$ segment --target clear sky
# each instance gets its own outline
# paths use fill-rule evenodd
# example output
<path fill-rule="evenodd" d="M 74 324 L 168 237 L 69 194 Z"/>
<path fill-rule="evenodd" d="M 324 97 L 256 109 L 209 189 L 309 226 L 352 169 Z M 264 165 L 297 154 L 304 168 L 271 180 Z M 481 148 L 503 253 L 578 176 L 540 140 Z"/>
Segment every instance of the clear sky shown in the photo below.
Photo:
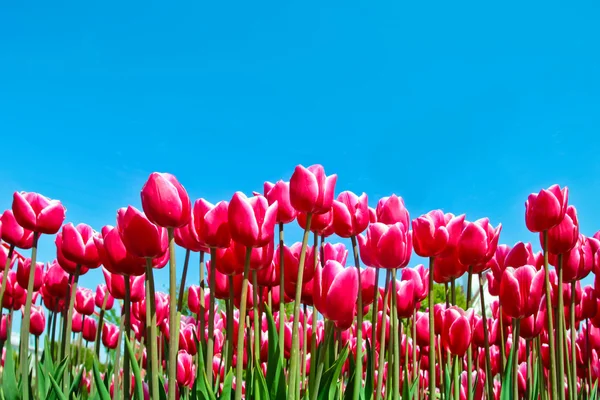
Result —
<path fill-rule="evenodd" d="M 186 186 L 192 198 L 227 199 L 236 191 L 262 190 L 263 180 L 289 179 L 295 164 L 323 163 L 328 173 L 338 173 L 338 190 L 366 191 L 373 206 L 380 197 L 394 193 L 403 197 L 412 217 L 439 208 L 475 219 L 486 216 L 504 226 L 501 242 L 531 241 L 539 248 L 538 238 L 524 228 L 524 203 L 528 194 L 555 183 L 570 186 L 570 200 L 578 209 L 583 233 L 590 235 L 600 228 L 598 201 L 600 194 L 600 101 L 599 2 L 502 2 L 335 2 L 211 2 L 189 1 L 158 5 L 148 2 L 77 2 L 4 2 L 0 7 L 0 209 L 9 208 L 14 190 L 36 191 L 63 201 L 68 210 L 67 221 L 90 223 L 98 231 L 104 224 L 114 224 L 117 208 L 131 204 L 140 207 L 139 191 L 151 171 L 171 171 Z M 40 256 L 46 262 L 54 257 L 53 237 L 42 237 Z M 83 277 L 83 284 L 92 288 L 103 279 L 98 270 Z M 299 229 L 292 229 L 292 239 L 300 239 Z M 165 271 L 160 271 L 159 282 L 167 282 Z M 192 268 L 191 281 L 198 278 L 197 268 Z"/>

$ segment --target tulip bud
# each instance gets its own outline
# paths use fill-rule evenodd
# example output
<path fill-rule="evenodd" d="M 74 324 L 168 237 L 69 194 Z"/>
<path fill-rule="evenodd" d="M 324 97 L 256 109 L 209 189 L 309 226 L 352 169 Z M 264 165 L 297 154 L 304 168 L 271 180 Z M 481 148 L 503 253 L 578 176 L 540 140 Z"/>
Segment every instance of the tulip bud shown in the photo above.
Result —
<path fill-rule="evenodd" d="M 553 227 L 548 230 L 548 239 L 547 250 L 553 254 L 562 254 L 567 252 L 575 246 L 579 237 L 579 228 L 576 209 L 572 206 L 567 206 L 565 215 L 558 225 Z M 543 238 L 543 233 L 540 233 L 540 242 L 542 246 L 544 245 Z"/>
<path fill-rule="evenodd" d="M 82 336 L 84 340 L 91 342 L 95 341 L 97 333 L 97 324 L 95 319 L 88 317 L 84 319 L 83 325 Z"/>
<path fill-rule="evenodd" d="M 56 234 L 60 228 L 65 218 L 66 208 L 57 200 L 52 200 L 40 194 L 32 192 L 15 192 L 13 198 L 12 211 L 17 222 L 25 229 L 44 234 Z"/>
<path fill-rule="evenodd" d="M 104 304 L 104 310 L 111 310 L 114 304 L 114 297 L 109 293 L 106 284 L 99 284 L 96 289 L 94 301 L 97 308 L 102 308 Z M 106 305 L 104 303 L 106 298 Z"/>
<path fill-rule="evenodd" d="M 24 289 L 28 289 L 28 283 L 30 275 L 31 263 L 31 259 L 27 258 L 25 259 L 19 259 L 18 264 L 16 276 L 18 284 Z M 44 270 L 44 263 L 37 262 L 34 270 L 34 283 L 33 287 L 34 293 L 38 291 L 42 285 L 43 281 Z"/>
<path fill-rule="evenodd" d="M 278 203 L 278 209 L 276 221 L 278 223 L 284 223 L 284 224 L 292 222 L 297 217 L 297 210 L 292 205 L 290 199 L 290 183 L 280 180 L 276 183 L 266 182 L 264 184 L 264 195 L 267 199 L 270 206 L 276 202 Z"/>
<path fill-rule="evenodd" d="M 74 306 L 78 313 L 88 316 L 91 316 L 94 312 L 95 300 L 95 296 L 93 291 L 86 288 L 78 287 L 76 291 L 76 296 Z"/>
<path fill-rule="evenodd" d="M 301 165 L 297 166 L 290 180 L 290 201 L 292 206 L 299 212 L 306 213 L 321 214 L 327 212 L 331 209 L 333 203 L 335 186 L 337 179 L 337 175 L 326 176 L 323 166 L 317 164 L 306 168 Z"/>
<path fill-rule="evenodd" d="M 559 224 L 563 219 L 566 212 L 568 200 L 568 188 L 566 187 L 561 190 L 558 185 L 552 185 L 550 188 L 541 190 L 538 195 L 534 193 L 530 194 L 525 204 L 526 210 L 525 214 L 526 226 L 532 232 L 542 232 L 551 228 Z"/>
<path fill-rule="evenodd" d="M 536 271 L 534 267 L 527 265 L 516 269 L 509 267 L 504 271 L 500 285 L 500 301 L 503 306 L 504 313 L 513 318 L 522 318 L 531 315 L 539 310 L 544 280 L 544 275 L 543 271 Z"/>
<path fill-rule="evenodd" d="M 471 343 L 472 335 L 472 326 L 468 316 L 462 309 L 456 306 L 452 306 L 444 311 L 443 316 L 443 322 L 441 338 L 443 347 L 453 355 L 461 357 L 466 353 L 467 349 Z M 472 313 L 470 318 L 472 319 Z"/>
<path fill-rule="evenodd" d="M 16 221 L 13 210 L 9 209 L 4 212 L 0 218 L 0 222 L 2 225 L 1 239 L 10 244 L 22 249 L 30 249 L 33 244 L 33 231 L 24 228 Z"/>
<path fill-rule="evenodd" d="M 142 209 L 150 221 L 161 227 L 170 227 L 175 228 L 183 226 L 187 224 L 191 217 L 191 203 L 188 195 L 184 188 L 173 175 L 166 173 L 161 173 L 153 172 L 144 185 L 141 192 Z"/>
<path fill-rule="evenodd" d="M 120 237 L 128 252 L 137 257 L 146 258 L 153 258 L 162 256 L 167 251 L 168 243 L 167 232 L 165 228 L 155 225 L 141 212 L 134 207 L 130 206 L 126 209 L 122 208 L 117 211 L 117 227 Z"/>
<path fill-rule="evenodd" d="M 177 375 L 176 373 L 177 383 L 180 385 L 186 386 L 191 388 L 195 379 L 196 375 L 196 368 L 191 355 L 184 350 L 179 350 L 177 357 Z"/>
<path fill-rule="evenodd" d="M 369 223 L 368 198 L 364 192 L 360 197 L 349 191 L 344 191 L 338 197 L 338 199 L 333 201 L 333 225 L 334 231 L 338 236 L 346 238 L 358 235 L 366 229 Z"/>
<path fill-rule="evenodd" d="M 329 260 L 323 269 L 319 267 L 316 272 L 313 282 L 313 297 L 315 306 L 324 317 L 335 322 L 350 323 L 348 327 L 351 325 L 354 315 L 358 293 L 358 276 L 355 268 L 344 268 L 338 261 Z"/>
<path fill-rule="evenodd" d="M 46 323 L 45 315 L 42 306 L 31 305 L 30 328 L 30 334 L 36 336 L 40 336 L 44 331 Z"/>

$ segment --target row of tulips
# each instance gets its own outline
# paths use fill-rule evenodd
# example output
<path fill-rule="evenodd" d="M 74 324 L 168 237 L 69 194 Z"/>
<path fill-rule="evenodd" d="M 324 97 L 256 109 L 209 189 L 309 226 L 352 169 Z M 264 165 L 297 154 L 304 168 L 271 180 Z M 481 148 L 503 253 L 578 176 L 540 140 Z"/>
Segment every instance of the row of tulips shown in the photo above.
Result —
<path fill-rule="evenodd" d="M 369 207 L 367 195 L 342 192 L 335 198 L 336 175 L 327 176 L 322 166 L 297 166 L 289 182 L 265 183 L 263 193 L 248 197 L 239 192 L 215 205 L 201 198 L 192 204 L 183 186 L 169 173 L 152 173 L 141 191 L 142 211 L 132 206 L 117 210 L 116 226 L 105 225 L 98 233 L 86 224 L 64 224 L 66 210 L 60 202 L 35 193 L 15 192 L 12 206 L 0 218 L 0 251 L 2 320 L 0 327 L 2 354 L 1 393 L 5 399 L 55 398 L 252 399 L 483 399 L 557 399 L 596 398 L 600 364 L 600 232 L 590 238 L 580 233 L 576 210 L 568 201 L 568 190 L 555 185 L 527 198 L 525 213 L 526 228 L 538 234 L 542 251 L 535 253 L 531 243 L 499 244 L 501 225 L 494 227 L 487 218 L 474 221 L 437 210 L 411 220 L 402 198 L 395 195 L 378 200 L 376 208 Z M 55 234 L 56 259 L 46 264 L 37 261 L 37 244 Z M 106 281 L 93 290 L 77 285 L 81 276 L 100 266 Z M 284 227 L 296 221 L 304 231 L 302 242 L 287 246 L 284 239 Z M 13 311 L 22 312 L 19 352 L 13 352 L 11 341 Z M 157 292 L 153 272 L 169 265 L 169 293 Z M 192 252 L 199 253 L 199 281 L 185 286 Z M 457 305 L 457 281 L 466 276 L 466 307 Z M 177 282 L 176 245 L 185 249 L 185 261 L 179 264 L 181 281 Z M 94 344 L 94 362 L 87 364 L 82 341 Z M 413 252 L 429 261 L 428 266 L 408 267 Z M 445 301 L 434 303 L 434 288 L 444 289 Z M 331 242 L 333 235 L 350 240 L 351 248 Z M 582 287 L 580 282 L 594 271 L 595 285 Z M 116 302 L 122 319 L 108 321 Z M 34 336 L 35 352 L 30 353 L 30 335 Z M 40 336 L 45 338 L 42 354 L 38 350 Z M 22 253 L 31 248 L 30 258 Z"/>

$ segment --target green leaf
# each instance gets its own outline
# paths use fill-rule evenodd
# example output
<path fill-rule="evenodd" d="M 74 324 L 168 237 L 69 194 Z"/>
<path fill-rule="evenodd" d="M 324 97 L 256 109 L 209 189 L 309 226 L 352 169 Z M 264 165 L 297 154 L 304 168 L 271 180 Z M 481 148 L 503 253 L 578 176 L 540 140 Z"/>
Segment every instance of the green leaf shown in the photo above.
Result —
<path fill-rule="evenodd" d="M 53 374 L 52 374 L 55 380 L 60 384 L 63 378 L 63 375 L 64 371 L 67 366 L 68 362 L 68 358 L 66 358 L 60 362 Z"/>
<path fill-rule="evenodd" d="M 321 384 L 318 391 L 318 400 L 333 400 L 335 396 L 338 386 L 339 377 L 341 373 L 342 368 L 348 356 L 349 351 L 347 347 L 344 347 L 337 359 L 330 368 L 326 371 L 324 373 L 321 380 Z"/>
<path fill-rule="evenodd" d="M 159 379 L 159 400 L 167 400 L 167 392 L 166 394 L 164 379 L 162 373 L 161 373 L 158 375 Z"/>
<path fill-rule="evenodd" d="M 96 386 L 98 390 L 98 394 L 101 400 L 111 400 L 110 395 L 107 389 L 102 380 L 102 378 L 99 370 L 97 358 L 94 355 L 93 364 L 93 371 L 94 379 Z"/>
<path fill-rule="evenodd" d="M 59 400 L 68 400 L 66 396 L 64 394 L 56 381 L 52 375 L 48 375 L 50 381 L 55 393 Z"/>
<path fill-rule="evenodd" d="M 366 374 L 366 378 L 364 390 L 365 400 L 369 400 L 373 397 L 374 387 L 373 389 L 374 384 L 373 379 L 371 372 L 373 364 L 373 357 L 372 359 L 373 354 L 370 342 L 368 338 L 366 340 L 366 350 L 367 362 L 366 369 L 367 373 Z"/>
<path fill-rule="evenodd" d="M 130 364 L 133 372 L 135 381 L 134 396 L 137 400 L 144 400 L 143 386 L 142 382 L 140 369 L 138 364 L 136 360 L 136 356 L 130 341 L 127 334 L 125 336 L 126 351 L 128 352 L 130 360 Z"/>
<path fill-rule="evenodd" d="M 450 374 L 451 368 L 447 365 L 444 369 L 444 399 L 450 399 L 451 393 L 451 388 L 452 382 Z"/>
<path fill-rule="evenodd" d="M 215 395 L 211 387 L 209 387 L 204 364 L 204 356 L 202 346 L 199 345 L 198 339 L 194 332 L 194 337 L 198 350 L 197 357 L 199 357 L 198 366 L 196 373 L 196 379 L 194 384 L 192 397 L 203 400 L 207 399 L 212 400 L 216 400 Z"/>
<path fill-rule="evenodd" d="M 533 386 L 530 391 L 530 393 L 529 400 L 537 400 L 539 396 L 539 384 L 540 386 L 539 377 L 539 368 L 538 368 L 534 366 L 533 369 L 534 369 L 533 374 Z"/>
<path fill-rule="evenodd" d="M 500 396 L 500 400 L 511 400 L 513 396 L 513 359 L 515 356 L 515 350 L 519 348 L 513 344 L 507 361 L 505 370 L 503 375 L 501 392 Z"/>
<path fill-rule="evenodd" d="M 253 398 L 257 400 L 270 400 L 269 391 L 266 382 L 259 364 L 255 361 L 254 375 L 255 381 L 253 386 L 254 386 Z"/>
<path fill-rule="evenodd" d="M 269 307 L 265 305 L 265 309 L 268 323 L 268 352 L 267 375 L 266 379 L 269 384 L 270 390 L 269 394 L 271 399 L 283 399 L 287 397 L 286 390 L 285 372 L 280 351 L 278 333 L 272 313 Z"/>
<path fill-rule="evenodd" d="M 46 385 L 46 375 L 43 370 L 43 364 L 41 363 L 36 363 L 37 382 L 38 396 L 39 399 L 43 399 L 47 398 L 48 389 Z"/>
<path fill-rule="evenodd" d="M 21 394 L 17 385 L 15 365 L 12 346 L 9 341 L 6 345 L 5 362 L 3 371 L 2 388 L 5 400 L 17 400 L 21 398 Z"/>
<path fill-rule="evenodd" d="M 224 381 L 223 388 L 221 395 L 218 400 L 231 400 L 233 379 L 234 377 L 233 370 L 230 370 L 226 376 Z"/>
<path fill-rule="evenodd" d="M 355 366 L 354 357 L 350 357 L 349 360 L 349 378 L 345 386 L 345 391 L 343 397 L 344 400 L 352 400 L 354 392 L 355 369 Z M 359 395 L 360 397 L 360 392 Z"/>
<path fill-rule="evenodd" d="M 591 396 L 590 395 L 590 400 L 597 400 L 598 388 L 598 380 L 596 380 L 592 389 Z"/>
<path fill-rule="evenodd" d="M 78 392 L 81 382 L 84 370 L 82 367 L 79 372 L 73 381 L 69 390 L 69 393 L 73 394 Z"/>

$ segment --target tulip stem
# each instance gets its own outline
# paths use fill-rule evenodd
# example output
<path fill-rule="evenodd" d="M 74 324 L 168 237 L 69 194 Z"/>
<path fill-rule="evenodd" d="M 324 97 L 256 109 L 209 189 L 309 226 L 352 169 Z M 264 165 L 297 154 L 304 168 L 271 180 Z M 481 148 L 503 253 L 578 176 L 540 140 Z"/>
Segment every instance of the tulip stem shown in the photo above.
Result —
<path fill-rule="evenodd" d="M 575 280 L 571 282 L 570 314 L 570 322 L 571 344 L 571 351 L 572 383 L 573 381 L 572 390 L 572 399 L 575 399 L 577 396 L 577 366 L 576 337 L 577 331 L 575 328 L 575 302 L 576 284 Z"/>
<path fill-rule="evenodd" d="M 53 312 L 53 316 L 51 328 L 51 337 L 50 341 L 51 347 L 51 357 L 53 361 L 56 359 L 55 350 L 55 344 L 56 340 L 55 337 L 56 331 L 56 325 L 58 317 L 58 312 Z"/>
<path fill-rule="evenodd" d="M 99 314 L 97 331 L 96 335 L 95 346 L 95 353 L 97 358 L 99 358 L 100 345 L 101 341 L 101 336 L 104 320 L 105 309 L 107 304 L 108 297 L 108 293 L 105 293 L 102 306 Z"/>
<path fill-rule="evenodd" d="M 178 312 L 176 306 L 177 287 L 176 270 L 176 259 L 174 237 L 174 228 L 167 227 L 169 247 L 169 290 L 170 294 L 169 303 L 169 332 L 170 338 L 169 342 L 168 379 L 168 400 L 175 400 L 176 394 L 176 384 L 177 361 L 179 330 L 180 330 Z"/>
<path fill-rule="evenodd" d="M 453 388 L 454 400 L 460 400 L 460 390 L 461 386 L 459 370 L 459 358 L 458 356 L 454 356 L 453 367 Z"/>
<path fill-rule="evenodd" d="M 592 383 L 591 362 L 590 343 L 589 326 L 590 322 L 589 319 L 586 319 L 586 356 L 587 360 L 588 380 L 588 391 L 591 393 L 592 386 L 593 382 Z"/>
<path fill-rule="evenodd" d="M 183 272 L 182 271 L 181 282 L 179 288 L 179 292 L 177 306 L 177 311 L 180 312 L 182 311 L 183 301 L 185 291 L 186 279 L 191 251 L 188 249 L 186 249 L 184 261 Z"/>
<path fill-rule="evenodd" d="M 435 393 L 436 383 L 434 378 L 436 375 L 435 368 L 436 364 L 435 349 L 435 328 L 434 299 L 432 295 L 434 284 L 434 268 L 435 258 L 430 256 L 429 261 L 429 275 L 428 298 L 429 328 L 429 398 L 435 398 Z M 438 362 L 442 362 L 441 358 Z"/>
<path fill-rule="evenodd" d="M 470 343 L 467 349 L 467 400 L 473 400 L 472 383 L 472 346 Z M 466 305 L 467 310 L 470 306 L 472 289 L 472 284 L 473 266 L 471 265 L 468 270 L 467 282 Z M 486 328 L 484 325 L 484 329 Z"/>
<path fill-rule="evenodd" d="M 287 400 L 295 400 L 296 392 L 296 385 L 299 385 L 299 352 L 298 322 L 300 311 L 301 296 L 303 283 L 303 277 L 306 253 L 312 218 L 312 213 L 308 213 L 306 219 L 306 227 L 304 232 L 300 256 L 296 284 L 293 319 L 291 355 L 289 377 L 289 386 Z"/>
<path fill-rule="evenodd" d="M 147 290 L 148 296 L 146 299 L 146 303 L 147 321 L 150 320 L 149 338 L 147 341 L 147 364 L 149 367 L 149 371 L 151 378 L 151 390 L 152 396 L 158 396 L 159 384 L 158 378 L 159 374 L 158 352 L 157 335 L 157 318 L 156 311 L 155 288 L 153 273 L 152 263 L 151 259 L 147 259 L 146 268 L 146 281 L 148 286 Z"/>
<path fill-rule="evenodd" d="M 75 273 L 73 276 L 73 281 L 71 284 L 71 290 L 69 296 L 69 304 L 67 310 L 67 315 L 65 319 L 63 327 L 64 329 L 63 340 L 62 344 L 63 348 L 61 359 L 69 358 L 71 347 L 71 337 L 73 313 L 75 299 L 77 286 L 81 269 L 81 266 L 77 263 Z M 65 367 L 63 378 L 63 384 L 66 391 L 70 386 L 70 371 Z"/>
<path fill-rule="evenodd" d="M 333 323 L 329 321 L 325 321 L 325 336 L 320 349 L 319 352 L 318 367 L 317 365 L 316 375 L 310 395 L 310 400 L 316 400 L 324 366 L 325 355 L 330 346 L 330 343 L 332 339 L 334 330 Z M 312 362 L 312 353 L 311 355 L 311 364 Z M 317 313 L 314 310 L 313 313 Z"/>
<path fill-rule="evenodd" d="M 487 396 L 488 399 L 494 399 L 493 394 L 493 378 L 491 374 L 491 361 L 490 356 L 489 337 L 487 319 L 485 301 L 485 297 L 483 287 L 484 284 L 483 273 L 479 273 L 479 288 L 480 298 L 482 319 L 482 323 L 484 338 L 485 370 L 486 371 L 485 376 L 486 378 Z M 500 315 L 500 321 L 503 317 Z M 501 347 L 503 347 L 503 342 Z"/>
<path fill-rule="evenodd" d="M 260 340 L 261 328 L 259 322 L 258 291 L 257 274 L 256 270 L 252 270 L 253 300 L 253 321 L 254 343 L 254 349 L 253 354 L 256 365 L 260 365 Z"/>
<path fill-rule="evenodd" d="M 206 311 L 205 302 L 205 264 L 204 260 L 205 254 L 203 251 L 200 251 L 199 256 L 199 278 L 200 282 L 199 299 L 199 311 L 198 315 L 199 327 L 200 333 L 198 334 L 198 338 L 200 345 L 203 350 L 203 354 L 206 354 L 206 348 L 205 325 L 205 309 Z"/>
<path fill-rule="evenodd" d="M 391 312 L 393 339 L 393 376 L 392 383 L 393 399 L 399 399 L 400 391 L 399 387 L 400 369 L 400 346 L 401 346 L 399 334 L 402 329 L 402 324 L 398 317 L 397 308 L 397 299 L 396 276 L 396 269 L 392 269 L 392 284 L 391 301 L 392 305 Z"/>
<path fill-rule="evenodd" d="M 29 351 L 29 344 L 31 309 L 34 285 L 34 280 L 36 268 L 37 248 L 39 233 L 34 231 L 33 236 L 33 242 L 31 260 L 29 271 L 29 276 L 27 288 L 27 294 L 24 312 L 21 327 L 20 349 L 21 371 L 21 381 L 23 397 L 24 400 L 29 400 L 30 391 L 29 376 L 29 365 L 30 365 L 28 357 Z M 5 270 L 5 275 L 9 272 Z"/>
<path fill-rule="evenodd" d="M 280 356 L 283 363 L 284 360 L 284 341 L 285 319 L 285 312 L 284 289 L 285 281 L 284 276 L 285 272 L 284 263 L 284 224 L 280 222 L 278 225 L 279 229 L 279 275 L 280 280 L 279 291 L 279 346 Z"/>
<path fill-rule="evenodd" d="M 356 236 L 352 236 L 351 239 L 353 250 L 355 266 L 357 271 L 358 283 L 357 315 L 357 337 L 356 356 L 355 375 L 353 393 L 353 400 L 358 400 L 362 387 L 362 370 L 363 366 L 362 335 L 363 313 L 362 298 L 362 293 L 361 274 L 359 252 Z"/>
<path fill-rule="evenodd" d="M 501 351 L 500 364 L 500 371 L 504 371 L 504 367 L 506 362 L 505 334 L 504 327 L 503 309 L 501 304 L 499 304 L 498 312 L 498 316 L 500 336 L 500 343 L 503 344 L 499 346 Z M 500 375 L 501 384 L 503 379 L 503 374 Z"/>
<path fill-rule="evenodd" d="M 317 309 L 313 306 L 312 311 L 311 342 L 310 355 L 312 364 L 317 358 L 317 331 L 318 317 L 318 313 Z M 312 394 L 318 386 L 316 388 L 314 385 L 315 374 L 317 369 L 318 368 L 312 367 L 309 372 L 309 392 Z"/>
<path fill-rule="evenodd" d="M 382 396 L 383 380 L 383 372 L 385 351 L 386 333 L 387 327 L 388 325 L 386 320 L 387 314 L 387 309 L 389 293 L 389 282 L 391 278 L 391 271 L 387 269 L 384 285 L 384 292 L 383 305 L 379 346 L 379 356 L 377 374 L 377 388 L 375 394 L 375 400 L 380 400 Z M 388 362 L 388 371 L 390 366 Z M 372 351 L 374 352 L 374 346 Z M 375 347 L 375 340 L 374 345 Z"/>
<path fill-rule="evenodd" d="M 124 275 L 125 297 L 124 295 L 125 329 L 125 334 L 128 338 L 131 330 L 131 300 L 131 290 L 130 285 L 131 283 L 129 275 Z M 130 388 L 131 382 L 131 376 L 130 357 L 129 352 L 125 349 L 123 356 L 123 386 L 124 394 L 125 398 L 130 398 L 131 392 Z M 172 336 L 173 331 L 170 331 Z M 178 335 L 174 337 L 178 338 Z"/>
<path fill-rule="evenodd" d="M 247 247 L 244 265 L 244 271 L 241 292 L 238 333 L 237 342 L 236 367 L 236 381 L 235 400 L 241 400 L 242 396 L 242 378 L 244 354 L 244 339 L 247 301 L 249 269 L 250 259 L 252 251 L 252 247 Z"/>
<path fill-rule="evenodd" d="M 297 396 L 300 400 L 300 391 L 304 388 L 306 381 L 305 376 L 306 378 L 306 369 L 307 347 L 307 308 L 306 304 L 303 304 L 303 308 L 302 331 L 303 337 L 302 354 L 300 360 L 302 361 L 300 366 L 301 374 L 300 385 L 298 385 L 298 391 Z"/>
<path fill-rule="evenodd" d="M 15 247 L 15 245 L 10 245 L 10 246 L 5 264 L 3 272 L 2 283 L 0 287 L 0 309 L 1 311 L 2 307 L 5 291 L 7 285 L 8 273 L 10 269 L 12 259 Z"/>
<path fill-rule="evenodd" d="M 513 356 L 512 363 L 513 361 L 513 399 L 519 399 L 518 376 L 519 364 L 518 359 L 520 339 L 520 319 L 514 319 L 513 338 L 512 348 Z"/>
<path fill-rule="evenodd" d="M 558 273 L 558 289 L 557 296 L 558 300 L 556 330 L 557 331 L 556 342 L 558 346 L 557 361 L 557 379 L 559 399 L 564 399 L 564 378 L 565 374 L 564 365 L 564 358 L 565 354 L 564 345 L 564 322 L 563 318 L 564 308 L 563 285 L 563 255 L 559 253 L 558 258 L 557 275 Z"/>
<path fill-rule="evenodd" d="M 214 319 L 215 297 L 216 264 L 217 254 L 216 248 L 212 247 L 210 249 L 211 260 L 210 265 L 209 292 L 210 300 L 209 298 L 208 335 L 208 339 L 206 353 L 206 365 L 208 385 L 209 387 L 213 387 L 213 371 L 212 364 L 213 366 L 214 343 Z M 203 331 L 201 335 L 205 335 Z M 201 316 L 204 320 L 204 315 Z M 202 300 L 204 300 L 203 296 Z"/>
<path fill-rule="evenodd" d="M 371 317 L 371 354 L 375 354 L 374 350 L 377 337 L 377 329 L 378 303 L 379 289 L 378 285 L 380 268 L 376 266 L 375 271 L 375 281 L 374 290 L 373 303 Z M 375 377 L 374 379 L 376 362 L 371 362 L 371 370 L 367 372 L 371 375 L 371 382 L 375 382 Z"/>
<path fill-rule="evenodd" d="M 551 288 L 549 276 L 548 253 L 548 232 L 546 229 L 543 233 L 543 253 L 544 259 L 545 293 L 547 313 L 548 335 L 548 340 L 550 359 L 550 363 L 549 370 L 550 374 L 552 399 L 558 399 L 557 371 L 556 369 L 557 365 L 555 357 L 555 341 L 554 337 L 553 310 L 551 298 L 552 289 Z M 564 381 L 564 375 L 560 375 L 560 380 Z M 564 397 L 564 390 L 562 393 L 562 397 Z M 563 297 L 560 294 L 559 298 Z"/>
<path fill-rule="evenodd" d="M 419 377 L 417 367 L 417 356 L 416 333 L 416 307 L 413 311 L 411 326 L 412 328 L 411 334 L 412 344 L 412 378 L 419 381 Z"/>
<path fill-rule="evenodd" d="M 227 304 L 227 319 L 226 324 L 227 356 L 225 360 L 225 373 L 228 373 L 231 365 L 233 365 L 233 335 L 234 323 L 233 319 L 234 307 L 234 298 L 235 298 L 233 286 L 233 276 L 229 275 L 228 277 L 229 297 Z"/>
<path fill-rule="evenodd" d="M 117 341 L 114 369 L 113 375 L 114 379 L 114 399 L 118 399 L 122 397 L 120 397 L 120 382 L 121 368 L 120 364 L 121 350 L 120 352 L 121 347 L 121 343 L 124 330 L 124 320 L 121 318 L 119 334 L 117 340 Z M 122 310 L 124 307 L 122 305 Z"/>

